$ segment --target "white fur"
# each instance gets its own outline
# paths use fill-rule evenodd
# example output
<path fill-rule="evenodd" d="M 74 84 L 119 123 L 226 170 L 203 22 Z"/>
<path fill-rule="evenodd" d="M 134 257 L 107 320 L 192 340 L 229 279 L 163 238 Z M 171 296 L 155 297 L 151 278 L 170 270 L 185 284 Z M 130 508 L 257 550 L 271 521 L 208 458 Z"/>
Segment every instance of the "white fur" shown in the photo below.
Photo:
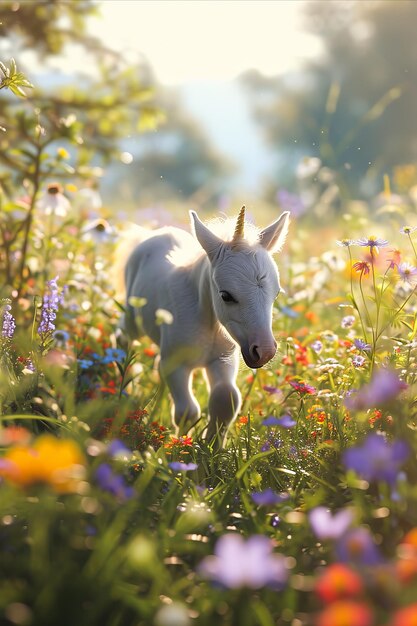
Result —
<path fill-rule="evenodd" d="M 278 220 L 252 238 L 252 243 L 246 239 L 235 242 L 228 236 L 220 237 L 200 221 L 196 213 L 190 212 L 195 237 L 178 228 L 165 228 L 148 232 L 129 256 L 125 270 L 126 294 L 126 310 L 125 329 L 132 339 L 142 333 L 149 335 L 160 347 L 160 374 L 168 385 L 174 401 L 174 419 L 183 431 L 199 418 L 200 409 L 191 389 L 191 375 L 195 368 L 205 369 L 210 390 L 208 440 L 215 438 L 219 444 L 228 425 L 235 417 L 240 407 L 241 398 L 235 382 L 238 366 L 238 346 L 247 365 L 254 368 L 261 367 L 275 355 L 276 345 L 272 332 L 272 305 L 280 289 L 278 271 L 271 255 L 281 248 L 288 230 L 289 214 L 284 212 Z M 158 308 L 172 313 L 172 324 L 162 323 L 155 318 Z M 129 303 L 130 297 L 146 298 L 146 305 L 138 310 Z M 238 302 L 224 302 L 220 292 L 227 292 Z"/>

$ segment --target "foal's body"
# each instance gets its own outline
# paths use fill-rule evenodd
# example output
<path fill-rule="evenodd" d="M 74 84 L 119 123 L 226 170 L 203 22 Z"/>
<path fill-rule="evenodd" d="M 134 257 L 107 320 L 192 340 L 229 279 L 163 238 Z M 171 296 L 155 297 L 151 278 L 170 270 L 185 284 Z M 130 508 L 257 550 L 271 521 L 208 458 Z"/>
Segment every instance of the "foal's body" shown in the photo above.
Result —
<path fill-rule="evenodd" d="M 275 354 L 276 344 L 272 335 L 272 303 L 279 289 L 278 273 L 268 251 L 267 228 L 264 232 L 265 244 L 249 245 L 243 238 L 243 212 L 240 224 L 241 232 L 230 241 L 221 240 L 199 221 L 193 212 L 195 235 L 202 247 L 200 254 L 182 265 L 178 263 L 179 252 L 193 250 L 196 245 L 196 238 L 180 229 L 172 228 L 153 231 L 134 250 L 127 262 L 125 274 L 127 296 L 126 329 L 132 338 L 144 332 L 160 347 L 160 373 L 170 389 L 174 404 L 174 419 L 183 431 L 188 429 L 199 417 L 200 409 L 191 389 L 192 371 L 197 368 L 205 369 L 210 390 L 208 440 L 217 435 L 221 438 L 227 426 L 239 410 L 241 398 L 235 382 L 239 359 L 237 344 L 241 349 L 245 362 L 251 367 L 261 367 Z M 273 227 L 285 236 L 289 215 L 284 214 Z M 172 323 L 158 323 L 158 309 L 169 311 L 173 318 Z M 139 311 L 129 304 L 131 296 L 144 298 L 147 302 Z M 139 318 L 143 329 L 138 329 L 135 320 Z"/>

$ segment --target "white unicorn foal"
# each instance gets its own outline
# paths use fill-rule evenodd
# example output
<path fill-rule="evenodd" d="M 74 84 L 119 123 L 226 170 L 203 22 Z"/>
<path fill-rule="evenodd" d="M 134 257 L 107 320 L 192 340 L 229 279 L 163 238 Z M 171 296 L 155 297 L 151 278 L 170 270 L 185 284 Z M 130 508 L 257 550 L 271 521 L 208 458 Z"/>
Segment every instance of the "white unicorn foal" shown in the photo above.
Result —
<path fill-rule="evenodd" d="M 195 236 L 202 248 L 196 258 L 182 265 L 175 262 L 179 252 L 189 250 L 196 243 L 193 236 L 178 228 L 165 228 L 148 232 L 146 239 L 138 245 L 128 259 L 125 270 L 127 298 L 125 327 L 132 339 L 141 333 L 134 321 L 140 317 L 143 330 L 160 348 L 160 374 L 169 387 L 174 403 L 174 420 L 183 433 L 199 418 L 200 408 L 191 390 L 192 371 L 197 368 L 204 368 L 210 389 L 208 409 L 210 418 L 207 433 L 208 442 L 215 437 L 220 445 L 228 425 L 235 418 L 240 407 L 241 397 L 235 381 L 239 363 L 238 346 L 246 364 L 251 368 L 261 368 L 275 355 L 276 343 L 272 333 L 272 305 L 280 289 L 278 270 L 271 255 L 280 249 L 286 237 L 289 221 L 289 213 L 285 212 L 273 224 L 259 232 L 256 242 L 251 243 L 244 237 L 245 207 L 241 208 L 231 240 L 222 240 L 202 223 L 195 212 L 190 212 Z M 172 323 L 162 323 L 157 319 L 159 308 L 172 313 Z M 132 297 L 145 298 L 146 305 L 138 311 L 130 305 Z"/>

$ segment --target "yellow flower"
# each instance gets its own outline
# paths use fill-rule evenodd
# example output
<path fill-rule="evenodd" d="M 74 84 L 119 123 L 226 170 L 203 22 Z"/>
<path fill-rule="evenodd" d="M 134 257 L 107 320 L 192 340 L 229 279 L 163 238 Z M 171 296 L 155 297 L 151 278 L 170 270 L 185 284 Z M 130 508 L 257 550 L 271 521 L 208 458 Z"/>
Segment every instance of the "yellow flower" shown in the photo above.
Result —
<path fill-rule="evenodd" d="M 37 483 L 49 484 L 56 492 L 65 493 L 75 491 L 84 474 L 85 462 L 82 452 L 74 440 L 61 440 L 49 435 L 43 435 L 38 438 L 32 446 L 26 445 L 14 446 L 7 451 L 0 465 L 0 476 L 17 485 L 23 487 Z"/>
<path fill-rule="evenodd" d="M 66 149 L 62 147 L 59 147 L 57 150 L 57 156 L 62 159 L 68 159 L 70 155 Z"/>

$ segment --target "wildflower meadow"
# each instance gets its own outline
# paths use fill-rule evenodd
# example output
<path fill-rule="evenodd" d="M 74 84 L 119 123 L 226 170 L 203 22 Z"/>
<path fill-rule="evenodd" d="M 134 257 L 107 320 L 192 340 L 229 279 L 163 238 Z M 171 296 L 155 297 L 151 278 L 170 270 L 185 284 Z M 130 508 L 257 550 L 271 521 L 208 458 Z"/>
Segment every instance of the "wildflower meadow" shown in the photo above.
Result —
<path fill-rule="evenodd" d="M 45 110 L 36 101 L 15 116 L 17 126 L 4 127 L 6 138 L 19 127 L 19 141 L 2 146 L 8 156 L 8 174 L 0 180 L 0 624 L 6 626 L 301 626 L 416 626 L 417 614 L 417 187 L 411 176 L 408 186 L 397 183 L 403 170 L 380 178 L 378 191 L 368 200 L 347 196 L 326 214 L 297 214 L 292 196 L 247 204 L 247 212 L 264 226 L 288 209 L 292 215 L 288 239 L 277 258 L 282 289 L 273 308 L 273 333 L 278 345 L 274 358 L 261 369 L 249 369 L 241 359 L 237 381 L 243 404 L 221 447 L 206 439 L 208 390 L 200 370 L 194 373 L 193 388 L 203 415 L 186 433 L 179 433 L 172 419 L 172 400 L 158 373 L 159 349 L 146 334 L 129 342 L 120 327 L 126 306 L 117 276 L 117 258 L 134 219 L 115 204 L 99 204 L 97 187 L 107 171 L 93 163 L 88 124 L 96 118 L 92 104 L 88 118 L 62 101 Z M 204 221 L 222 213 L 215 201 L 201 209 L 196 198 L 179 203 L 167 201 L 142 212 L 142 227 L 165 226 L 161 215 L 170 215 L 178 226 L 190 230 L 188 210 L 197 208 Z M 14 105 L 33 88 L 14 61 L 0 66 L 4 88 Z M 321 177 L 338 176 L 316 159 L 305 158 L 302 166 L 312 168 L 311 188 Z M 225 212 L 236 217 L 242 198 L 237 194 Z M 161 310 L 157 324 L 172 324 L 171 312 Z M 133 305 L 139 310 L 146 304 L 136 297 Z M 147 107 L 148 122 L 158 112 Z"/>
<path fill-rule="evenodd" d="M 13 233 L 13 245 L 3 250 L 2 262 L 12 280 L 4 285 L 1 309 L 1 555 L 2 581 L 0 601 L 6 624 L 182 624 L 293 624 L 389 626 L 412 625 L 417 617 L 416 426 L 416 306 L 417 264 L 411 203 L 377 225 L 364 214 L 335 226 L 322 253 L 307 258 L 301 240 L 308 241 L 309 229 L 293 221 L 287 252 L 280 257 L 281 280 L 285 288 L 274 307 L 274 333 L 280 345 L 270 365 L 253 371 L 242 364 L 238 380 L 244 403 L 222 449 L 215 449 L 203 438 L 207 422 L 205 387 L 198 373 L 193 383 L 203 410 L 202 418 L 187 435 L 179 436 L 172 424 L 170 396 L 161 386 L 157 369 L 158 349 L 146 336 L 126 346 L 120 339 L 119 320 L 123 310 L 111 280 L 114 256 L 124 225 L 80 217 L 72 207 L 79 191 L 45 183 L 35 204 L 28 195 L 16 195 L 3 215 L 2 234 Z M 28 215 L 32 216 L 25 255 L 22 245 Z"/>

